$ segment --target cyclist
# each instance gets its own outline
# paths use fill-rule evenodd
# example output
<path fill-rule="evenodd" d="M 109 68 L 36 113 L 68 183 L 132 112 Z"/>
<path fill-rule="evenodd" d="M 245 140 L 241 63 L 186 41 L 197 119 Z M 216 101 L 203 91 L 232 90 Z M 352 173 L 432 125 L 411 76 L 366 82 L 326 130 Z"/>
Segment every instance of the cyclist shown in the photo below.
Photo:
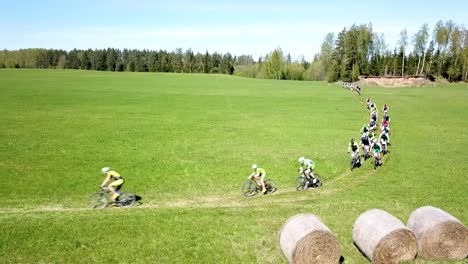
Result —
<path fill-rule="evenodd" d="M 367 125 L 365 125 L 361 128 L 360 133 L 367 133 L 371 130 L 369 130 L 369 126 Z"/>
<path fill-rule="evenodd" d="M 313 160 L 309 159 L 305 159 L 304 157 L 300 157 L 298 160 L 298 161 L 301 165 L 300 169 L 299 167 L 299 172 L 304 174 L 309 182 L 311 184 L 315 184 L 317 181 L 313 173 L 313 171 L 315 167 L 315 163 Z"/>
<path fill-rule="evenodd" d="M 373 120 L 371 120 L 369 124 L 369 131 L 376 131 L 377 127 L 376 126 L 376 122 Z"/>
<path fill-rule="evenodd" d="M 109 190 L 113 193 L 112 200 L 113 202 L 117 202 L 120 194 L 119 190 L 120 190 L 124 182 L 124 181 L 120 174 L 115 171 L 111 171 L 109 167 L 104 167 L 101 169 L 102 173 L 106 175 L 106 177 L 100 186 L 101 190 L 108 182 L 109 184 L 108 186 Z"/>
<path fill-rule="evenodd" d="M 376 122 L 377 120 L 377 112 L 374 110 L 373 110 L 370 116 L 370 120 L 372 120 Z"/>
<path fill-rule="evenodd" d="M 361 145 L 365 153 L 369 153 L 370 147 L 370 140 L 368 134 L 369 133 L 363 133 L 361 139 Z"/>
<path fill-rule="evenodd" d="M 390 132 L 391 134 L 389 127 L 385 127 L 383 126 L 381 130 L 381 134 L 382 133 L 386 134 L 387 139 L 388 138 L 387 142 L 389 145 L 390 141 L 389 143 L 390 136 Z"/>
<path fill-rule="evenodd" d="M 383 131 L 380 135 L 380 142 L 383 148 L 384 145 L 386 147 L 384 148 L 388 150 L 388 143 L 389 139 L 387 134 L 384 132 Z"/>
<path fill-rule="evenodd" d="M 351 139 L 349 144 L 348 151 L 349 154 L 352 149 L 352 151 L 351 156 L 353 160 L 356 159 L 358 164 L 359 162 L 360 164 L 359 153 L 359 145 L 353 140 L 355 139 Z"/>
<path fill-rule="evenodd" d="M 384 103 L 383 109 L 382 109 L 385 114 L 388 112 L 389 108 L 386 103 L 385 105 Z"/>
<path fill-rule="evenodd" d="M 256 182 L 258 186 L 261 186 L 262 188 L 262 193 L 265 194 L 266 194 L 266 189 L 264 180 L 266 173 L 266 171 L 262 168 L 258 167 L 257 163 L 252 165 L 253 173 L 247 178 L 250 180 L 252 180 Z"/>
<path fill-rule="evenodd" d="M 384 164 L 380 161 L 380 153 L 382 149 L 381 145 L 378 143 L 377 139 L 373 139 L 372 149 L 374 154 L 374 157 L 378 160 L 379 164 L 378 165 L 380 166 Z"/>
<path fill-rule="evenodd" d="M 368 111 L 369 109 L 370 111 L 370 107 L 372 103 L 372 102 L 369 97 L 368 99 L 367 97 L 366 103 Z"/>
<path fill-rule="evenodd" d="M 356 92 L 360 95 L 361 95 L 361 88 L 358 84 L 355 88 Z"/>
<path fill-rule="evenodd" d="M 382 119 L 382 123 L 384 123 L 386 120 L 389 124 L 390 122 L 390 118 L 388 114 L 389 113 L 385 113 Z"/>

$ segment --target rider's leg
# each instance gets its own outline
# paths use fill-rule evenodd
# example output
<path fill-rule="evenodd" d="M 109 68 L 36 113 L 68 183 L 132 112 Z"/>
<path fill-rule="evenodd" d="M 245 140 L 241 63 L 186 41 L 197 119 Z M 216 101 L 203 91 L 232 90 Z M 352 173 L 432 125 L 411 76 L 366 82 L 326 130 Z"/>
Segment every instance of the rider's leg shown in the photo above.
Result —
<path fill-rule="evenodd" d="M 262 188 L 262 193 L 266 193 L 266 189 L 264 179 L 265 175 L 261 175 L 260 180 L 260 181 Z"/>
<path fill-rule="evenodd" d="M 315 184 L 317 180 L 316 179 L 314 176 L 313 171 L 313 169 L 307 169 L 305 172 L 305 174 L 308 180 L 311 184 Z"/>
<path fill-rule="evenodd" d="M 120 192 L 119 191 L 123 184 L 123 179 L 122 179 L 115 181 L 110 184 L 109 185 L 109 189 L 113 194 L 112 199 L 113 201 L 117 201 L 120 194 Z"/>
<path fill-rule="evenodd" d="M 376 152 L 376 157 L 379 165 L 382 165 L 380 152 Z"/>

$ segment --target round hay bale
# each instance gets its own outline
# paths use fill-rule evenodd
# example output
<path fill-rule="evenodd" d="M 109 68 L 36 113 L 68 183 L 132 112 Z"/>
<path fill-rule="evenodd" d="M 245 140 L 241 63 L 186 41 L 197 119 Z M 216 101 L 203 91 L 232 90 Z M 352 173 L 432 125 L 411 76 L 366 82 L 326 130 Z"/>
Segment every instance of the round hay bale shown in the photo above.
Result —
<path fill-rule="evenodd" d="M 465 259 L 468 255 L 468 228 L 459 220 L 441 209 L 430 206 L 425 206 L 417 209 L 410 215 L 407 226 L 416 236 L 418 244 L 418 255 L 427 259 Z"/>
<path fill-rule="evenodd" d="M 323 264 L 339 263 L 341 255 L 341 247 L 339 242 L 333 233 L 321 222 L 319 218 L 311 214 L 298 214 L 288 219 L 281 229 L 279 234 L 280 238 L 280 246 L 283 253 L 290 263 L 325 263 Z"/>
<path fill-rule="evenodd" d="M 417 245 L 415 236 L 401 221 L 385 211 L 378 209 L 373 209 L 367 211 L 359 216 L 353 225 L 352 236 L 354 242 L 364 255 L 368 257 L 372 263 L 397 263 L 414 259 L 417 253 Z"/>

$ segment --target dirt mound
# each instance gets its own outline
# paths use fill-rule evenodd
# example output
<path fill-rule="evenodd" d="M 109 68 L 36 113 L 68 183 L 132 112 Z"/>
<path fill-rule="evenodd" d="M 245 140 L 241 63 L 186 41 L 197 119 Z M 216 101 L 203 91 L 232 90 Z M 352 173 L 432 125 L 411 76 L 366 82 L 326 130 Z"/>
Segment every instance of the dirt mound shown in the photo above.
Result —
<path fill-rule="evenodd" d="M 419 76 L 415 77 L 416 76 L 398 77 L 388 76 L 390 77 L 364 77 L 360 79 L 359 84 L 363 86 L 377 86 L 390 87 L 388 88 L 395 87 L 419 87 L 424 86 L 433 85 L 433 82 L 423 77 Z"/>

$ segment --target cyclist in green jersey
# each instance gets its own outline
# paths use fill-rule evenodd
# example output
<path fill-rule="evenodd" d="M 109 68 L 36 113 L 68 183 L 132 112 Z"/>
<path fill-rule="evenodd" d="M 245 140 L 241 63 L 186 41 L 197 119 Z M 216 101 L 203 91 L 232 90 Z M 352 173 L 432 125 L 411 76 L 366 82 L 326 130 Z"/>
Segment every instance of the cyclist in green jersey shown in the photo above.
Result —
<path fill-rule="evenodd" d="M 298 161 L 301 165 L 300 169 L 299 167 L 299 172 L 304 174 L 309 182 L 312 184 L 314 184 L 318 181 L 317 180 L 314 176 L 313 171 L 315 167 L 315 163 L 313 160 L 309 159 L 305 159 L 304 157 L 300 157 L 298 160 Z"/>
<path fill-rule="evenodd" d="M 374 157 L 378 159 L 379 163 L 379 165 L 383 165 L 383 163 L 381 161 L 380 157 L 380 153 L 382 149 L 381 145 L 378 143 L 377 139 L 373 139 L 372 150 L 374 154 Z"/>
<path fill-rule="evenodd" d="M 369 130 L 369 127 L 367 124 L 363 126 L 360 131 L 361 135 L 363 133 L 367 133 L 371 130 Z"/>
<path fill-rule="evenodd" d="M 388 134 L 387 134 L 384 132 L 383 131 L 380 135 L 380 143 L 383 147 L 384 145 L 386 149 L 387 149 L 389 138 L 388 139 Z"/>
<path fill-rule="evenodd" d="M 381 132 L 381 134 L 385 134 L 387 139 L 386 141 L 388 145 L 390 145 L 390 141 L 389 143 L 390 137 L 390 129 L 387 127 L 382 127 Z"/>

